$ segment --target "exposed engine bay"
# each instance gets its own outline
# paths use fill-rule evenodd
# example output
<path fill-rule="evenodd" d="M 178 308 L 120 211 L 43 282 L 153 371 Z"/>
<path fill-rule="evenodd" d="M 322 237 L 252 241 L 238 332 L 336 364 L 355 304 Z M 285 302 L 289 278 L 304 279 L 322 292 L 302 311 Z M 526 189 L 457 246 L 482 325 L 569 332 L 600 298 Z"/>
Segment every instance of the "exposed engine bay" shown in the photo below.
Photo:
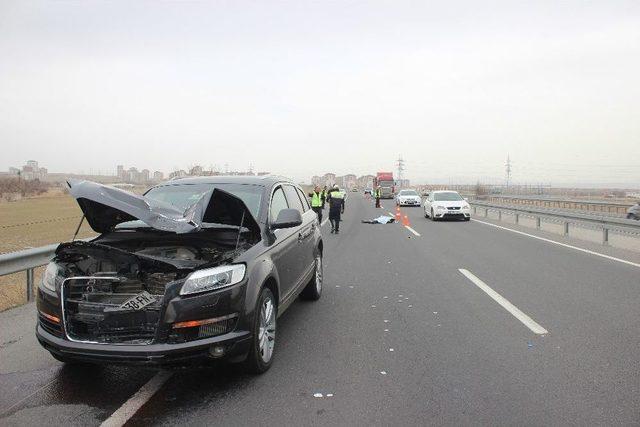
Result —
<path fill-rule="evenodd" d="M 178 235 L 171 233 L 154 231 L 116 231 L 104 234 L 91 242 L 77 241 L 60 245 L 56 253 L 55 261 L 62 270 L 60 274 L 64 279 L 61 285 L 61 302 L 67 335 L 70 339 L 85 342 L 108 343 L 145 344 L 152 342 L 157 332 L 165 298 L 171 298 L 177 295 L 185 278 L 195 270 L 223 265 L 231 262 L 255 243 L 249 238 L 238 239 L 238 231 L 230 229 L 204 230 L 198 233 Z"/>

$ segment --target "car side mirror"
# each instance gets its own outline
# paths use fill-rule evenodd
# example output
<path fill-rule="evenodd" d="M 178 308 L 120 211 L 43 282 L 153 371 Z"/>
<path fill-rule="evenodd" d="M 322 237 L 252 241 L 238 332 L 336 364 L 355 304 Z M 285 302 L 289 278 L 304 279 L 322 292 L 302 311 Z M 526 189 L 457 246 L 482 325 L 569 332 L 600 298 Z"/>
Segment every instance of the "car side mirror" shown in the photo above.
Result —
<path fill-rule="evenodd" d="M 271 225 L 272 230 L 288 228 L 296 227 L 302 225 L 302 216 L 299 210 L 295 209 L 284 209 L 279 212 L 276 220 Z"/>

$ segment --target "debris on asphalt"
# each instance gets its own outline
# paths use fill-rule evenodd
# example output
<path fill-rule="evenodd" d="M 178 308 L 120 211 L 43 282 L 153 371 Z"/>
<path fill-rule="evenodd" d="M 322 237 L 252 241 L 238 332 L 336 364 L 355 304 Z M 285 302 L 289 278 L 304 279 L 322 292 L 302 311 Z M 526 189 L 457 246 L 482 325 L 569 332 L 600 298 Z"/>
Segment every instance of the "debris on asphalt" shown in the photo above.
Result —
<path fill-rule="evenodd" d="M 376 308 L 376 305 L 371 305 L 371 308 Z"/>
<path fill-rule="evenodd" d="M 331 393 L 329 393 L 325 395 L 327 396 L 325 397 L 331 397 L 335 396 Z"/>
<path fill-rule="evenodd" d="M 412 305 L 408 305 L 408 308 L 412 308 L 413 306 Z"/>
<path fill-rule="evenodd" d="M 384 329 L 384 332 L 389 332 L 389 329 Z"/>
<path fill-rule="evenodd" d="M 384 323 L 388 323 L 390 321 L 386 319 L 385 318 Z"/>
<path fill-rule="evenodd" d="M 321 393 L 315 393 L 313 396 L 316 398 L 322 398 L 323 396 L 323 394 Z"/>
<path fill-rule="evenodd" d="M 435 311 L 432 313 L 436 315 L 439 313 L 436 311 Z"/>
<path fill-rule="evenodd" d="M 389 348 L 390 353 L 391 352 L 394 352 L 394 349 L 393 348 Z"/>
<path fill-rule="evenodd" d="M 380 371 L 380 374 L 385 375 L 387 375 L 387 372 L 385 371 Z"/>
<path fill-rule="evenodd" d="M 350 289 L 353 289 L 355 287 L 353 286 L 349 286 Z"/>
<path fill-rule="evenodd" d="M 387 299 L 388 297 L 389 296 L 384 296 L 383 299 Z"/>
<path fill-rule="evenodd" d="M 527 343 L 528 348 L 532 348 L 533 346 L 533 345 L 530 341 L 528 342 Z"/>
<path fill-rule="evenodd" d="M 340 288 L 340 285 L 337 285 L 334 287 L 339 288 Z"/>
<path fill-rule="evenodd" d="M 362 223 L 371 224 L 383 224 L 394 223 L 396 219 L 390 216 L 381 216 L 370 220 L 362 220 Z"/>

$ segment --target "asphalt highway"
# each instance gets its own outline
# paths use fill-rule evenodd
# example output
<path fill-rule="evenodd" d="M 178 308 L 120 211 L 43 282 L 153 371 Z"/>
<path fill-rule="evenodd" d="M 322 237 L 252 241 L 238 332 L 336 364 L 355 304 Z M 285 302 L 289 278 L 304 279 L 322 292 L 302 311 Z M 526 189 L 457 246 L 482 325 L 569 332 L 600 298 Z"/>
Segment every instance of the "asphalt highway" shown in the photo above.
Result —
<path fill-rule="evenodd" d="M 34 341 L 35 307 L 31 305 L 0 314 L 0 425 L 99 425 L 128 419 L 127 425 L 527 425 L 627 425 L 640 423 L 640 263 L 634 253 L 612 253 L 576 243 L 577 249 L 491 226 L 492 220 L 431 222 L 423 217 L 421 208 L 401 208 L 411 228 L 399 224 L 371 225 L 360 222 L 396 210 L 392 201 L 384 201 L 382 210 L 357 194 L 350 194 L 339 236 L 329 234 L 328 224 L 323 227 L 325 247 L 325 280 L 323 297 L 317 302 L 297 301 L 278 321 L 276 358 L 270 371 L 261 376 L 249 376 L 230 366 L 176 370 L 165 374 L 128 367 L 69 368 L 55 361 Z M 606 255 L 610 258 L 579 250 L 579 246 Z"/>

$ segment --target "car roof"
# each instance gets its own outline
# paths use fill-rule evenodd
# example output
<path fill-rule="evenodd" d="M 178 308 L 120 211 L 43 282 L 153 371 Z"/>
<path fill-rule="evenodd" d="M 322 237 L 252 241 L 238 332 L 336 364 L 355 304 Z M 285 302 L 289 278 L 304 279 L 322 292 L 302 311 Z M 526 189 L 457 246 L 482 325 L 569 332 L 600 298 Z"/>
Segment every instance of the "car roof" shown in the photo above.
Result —
<path fill-rule="evenodd" d="M 435 190 L 437 191 L 432 191 L 432 193 L 447 193 L 449 192 L 454 193 L 458 193 L 458 191 L 452 190 Z"/>
<path fill-rule="evenodd" d="M 267 187 L 280 182 L 290 183 L 295 185 L 292 181 L 284 177 L 275 175 L 251 176 L 235 176 L 215 175 L 213 176 L 203 176 L 176 178 L 162 183 L 157 186 L 190 184 L 241 184 L 258 185 Z"/>

